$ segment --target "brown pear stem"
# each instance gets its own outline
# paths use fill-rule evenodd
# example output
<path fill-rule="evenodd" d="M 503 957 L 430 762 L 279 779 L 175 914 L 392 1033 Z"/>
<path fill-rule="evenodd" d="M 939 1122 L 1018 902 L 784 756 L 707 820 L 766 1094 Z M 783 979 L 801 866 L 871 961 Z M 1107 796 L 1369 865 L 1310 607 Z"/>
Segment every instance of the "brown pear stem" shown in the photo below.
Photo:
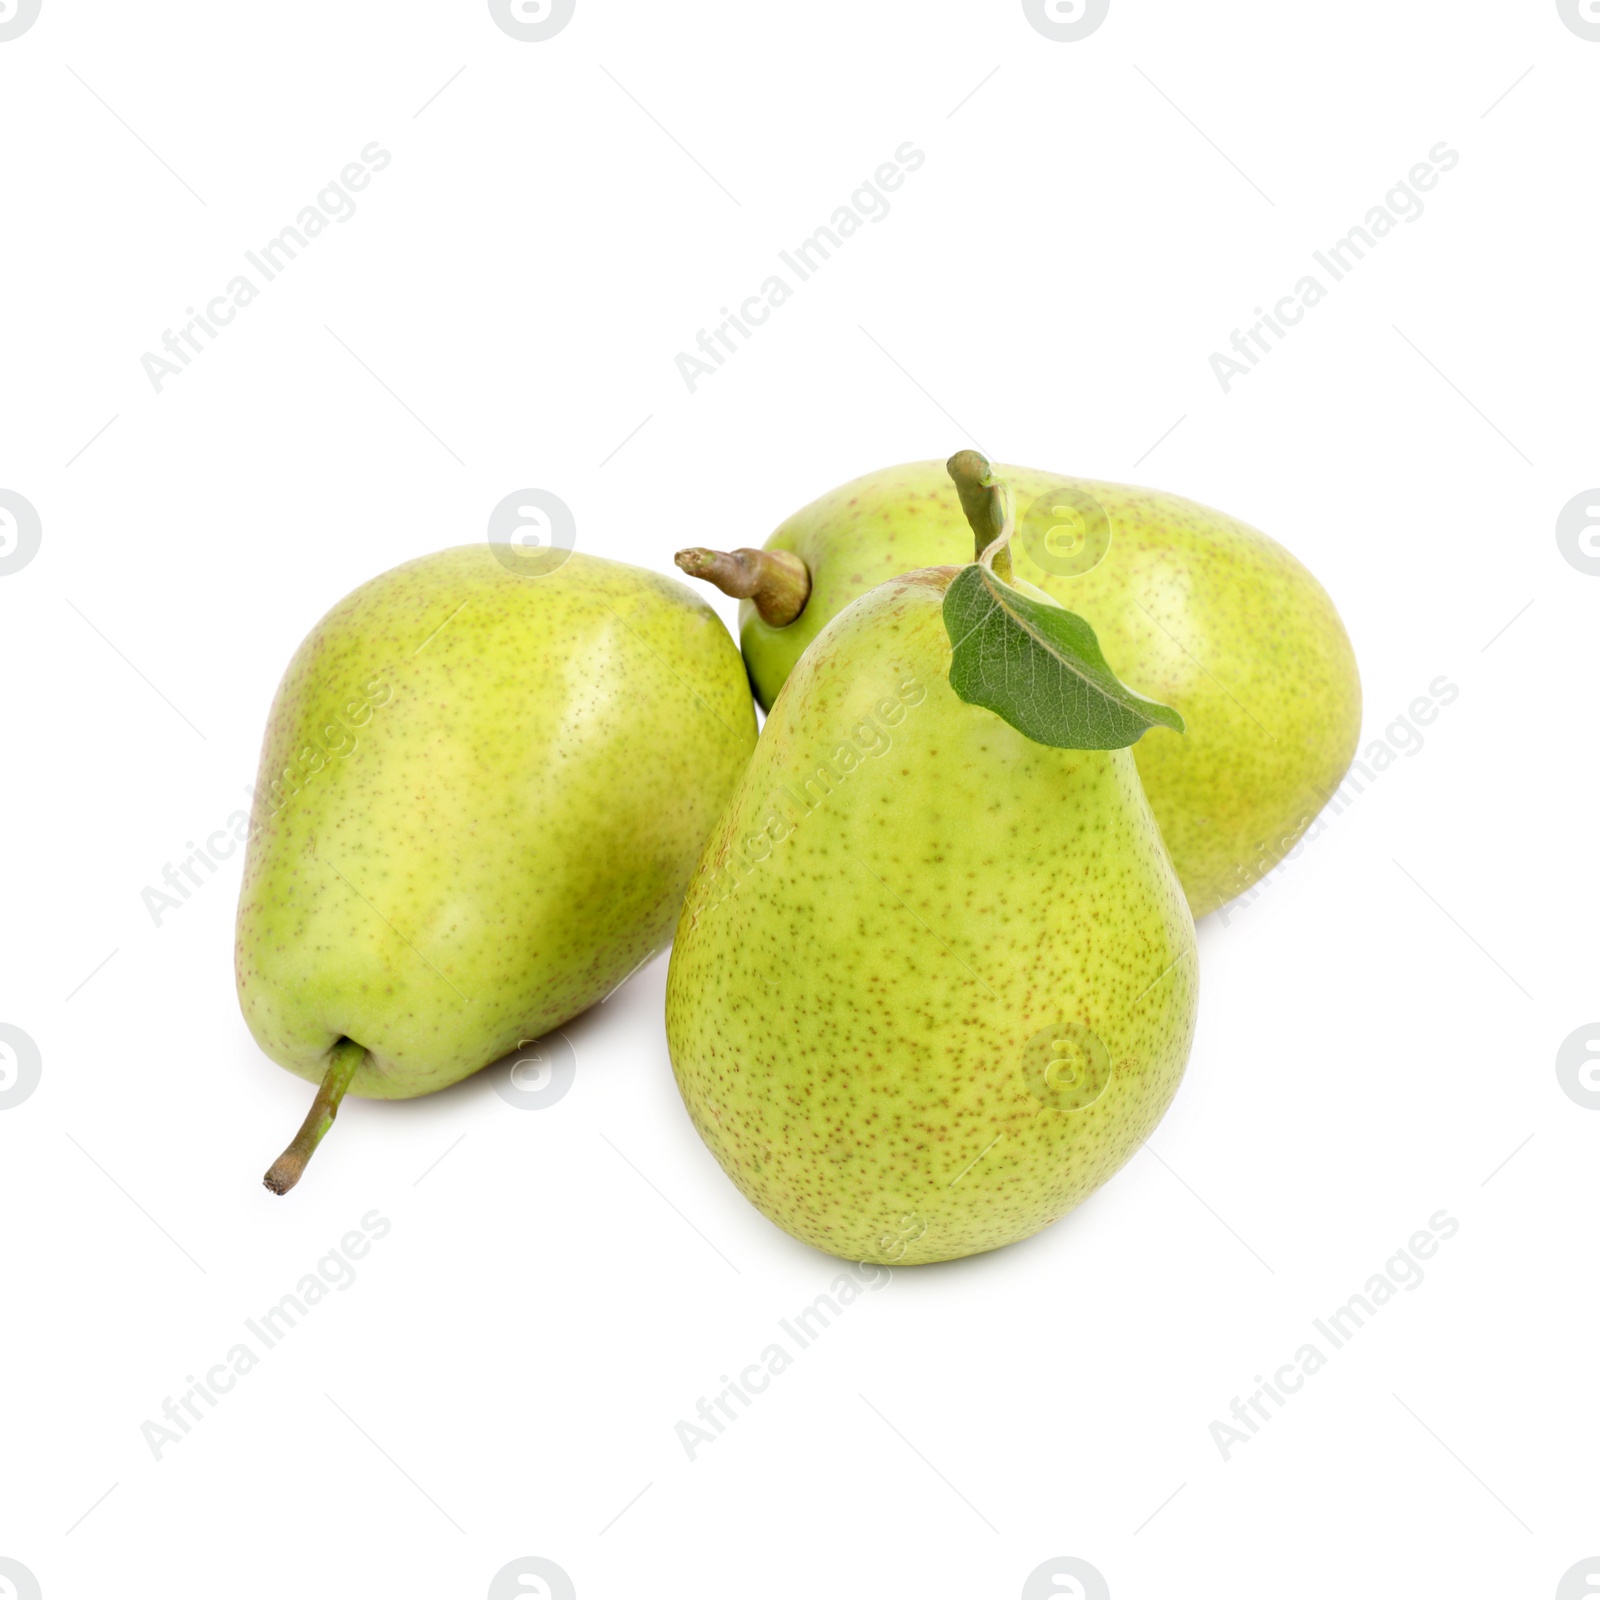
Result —
<path fill-rule="evenodd" d="M 975 538 L 975 560 L 990 568 L 1002 582 L 1009 583 L 1014 579 L 1009 544 L 1014 527 L 1013 495 L 1008 484 L 995 476 L 988 460 L 976 450 L 959 451 L 947 461 L 947 471 L 955 484 L 961 504 Z"/>
<path fill-rule="evenodd" d="M 811 589 L 811 576 L 804 562 L 789 552 L 742 547 L 728 553 L 700 547 L 678 551 L 674 561 L 688 575 L 707 581 L 732 598 L 750 599 L 763 622 L 774 628 L 784 628 L 797 619 L 804 609 Z"/>
<path fill-rule="evenodd" d="M 356 1070 L 367 1054 L 366 1049 L 347 1038 L 342 1038 L 331 1049 L 328 1065 L 310 1111 L 294 1139 L 265 1174 L 263 1181 L 266 1188 L 278 1195 L 284 1194 L 298 1182 L 316 1148 L 335 1120 L 340 1104 Z"/>

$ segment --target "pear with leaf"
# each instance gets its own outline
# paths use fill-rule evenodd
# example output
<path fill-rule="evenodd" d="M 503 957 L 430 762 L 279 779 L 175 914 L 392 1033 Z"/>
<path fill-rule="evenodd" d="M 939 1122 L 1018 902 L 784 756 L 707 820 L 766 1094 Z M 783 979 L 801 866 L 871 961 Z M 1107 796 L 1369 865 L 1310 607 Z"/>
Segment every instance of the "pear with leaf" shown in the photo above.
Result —
<path fill-rule="evenodd" d="M 800 1239 L 843 1258 L 909 1264 L 967 1256 L 1029 1236 L 1070 1210 L 1125 1164 L 1171 1103 L 1191 1047 L 1197 995 L 1194 925 L 1128 748 L 1152 727 L 1180 733 L 1182 717 L 1121 684 L 1086 621 L 1012 580 L 1012 495 L 972 451 L 948 463 L 976 537 L 976 562 L 907 572 L 856 600 L 823 628 L 778 693 L 755 753 L 701 858 L 678 925 L 667 987 L 667 1032 L 676 1078 L 694 1125 L 731 1178 L 767 1217 Z"/>
<path fill-rule="evenodd" d="M 1135 762 L 1196 917 L 1243 892 L 1287 854 L 1344 778 L 1360 736 L 1361 692 L 1355 657 L 1337 610 L 1315 577 L 1281 545 L 1243 522 L 1175 495 L 1018 467 L 996 468 L 1015 491 L 1017 528 L 1011 546 L 1017 575 L 1089 621 L 1118 670 L 1184 715 L 1184 737 L 1157 726 L 1135 751 Z M 741 598 L 741 645 L 758 698 L 768 707 L 807 646 L 850 602 L 894 574 L 962 559 L 969 537 L 962 506 L 940 463 L 928 460 L 887 468 L 843 485 L 785 520 L 761 550 L 684 550 L 679 567 Z"/>

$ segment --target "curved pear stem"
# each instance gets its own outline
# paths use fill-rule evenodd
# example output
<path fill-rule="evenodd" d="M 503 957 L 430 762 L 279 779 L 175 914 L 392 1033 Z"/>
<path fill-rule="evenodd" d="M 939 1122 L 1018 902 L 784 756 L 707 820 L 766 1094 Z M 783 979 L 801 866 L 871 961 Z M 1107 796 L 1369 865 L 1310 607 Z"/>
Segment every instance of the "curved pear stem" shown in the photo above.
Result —
<path fill-rule="evenodd" d="M 1009 544 L 1014 531 L 1014 498 L 1009 484 L 995 476 L 988 460 L 976 450 L 959 451 L 946 462 L 948 472 L 955 485 L 965 514 L 975 536 L 975 560 L 990 570 L 1003 582 L 1013 582 L 1013 572 Z"/>
<path fill-rule="evenodd" d="M 356 1070 L 367 1054 L 365 1048 L 343 1037 L 331 1049 L 328 1065 L 310 1111 L 294 1139 L 262 1178 L 266 1188 L 278 1195 L 284 1194 L 298 1182 L 316 1148 L 335 1120 L 339 1106 Z"/>
<path fill-rule="evenodd" d="M 775 628 L 786 627 L 801 615 L 811 590 L 811 576 L 804 562 L 789 552 L 743 547 L 727 553 L 695 546 L 678 552 L 674 558 L 678 567 L 688 575 L 707 581 L 732 598 L 750 599 L 762 621 Z"/>

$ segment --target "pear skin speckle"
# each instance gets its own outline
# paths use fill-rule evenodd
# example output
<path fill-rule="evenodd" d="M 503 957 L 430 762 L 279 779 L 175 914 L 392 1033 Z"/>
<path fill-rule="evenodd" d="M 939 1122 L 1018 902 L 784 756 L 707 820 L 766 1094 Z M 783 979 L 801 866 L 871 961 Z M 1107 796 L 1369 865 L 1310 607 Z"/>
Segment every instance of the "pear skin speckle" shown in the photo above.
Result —
<path fill-rule="evenodd" d="M 745 775 L 696 868 L 676 937 L 667 988 L 667 1034 L 678 1084 L 695 1127 L 735 1183 L 767 1217 L 799 1238 L 842 1258 L 910 1265 L 989 1250 L 1044 1229 L 1108 1179 L 1152 1130 L 1175 1094 L 1191 1045 L 1198 992 L 1193 923 L 1129 752 L 1077 752 L 1042 747 L 952 691 L 939 583 L 922 574 L 873 589 L 825 628 L 786 680 Z"/>
<path fill-rule="evenodd" d="M 291 1072 L 319 1082 L 331 1047 L 343 1036 L 367 1048 L 350 1093 L 400 1099 L 446 1087 L 593 1005 L 667 942 L 697 855 L 755 745 L 755 721 L 742 661 L 719 618 L 680 582 L 576 552 L 542 576 L 513 572 L 486 543 L 442 551 L 382 574 L 341 601 L 314 628 L 291 661 L 272 707 L 257 785 L 237 922 L 236 975 L 242 1011 L 261 1049 Z"/>
<path fill-rule="evenodd" d="M 1336 609 L 1313 575 L 1276 542 L 1240 521 L 1175 495 L 996 464 L 1015 493 L 1019 530 L 1011 546 L 1016 575 L 1090 621 L 1113 670 L 1131 689 L 1182 712 L 1187 732 L 1152 729 L 1134 748 L 1134 759 L 1193 911 L 1200 917 L 1248 888 L 1286 855 L 1338 787 L 1354 754 L 1360 730 L 1361 692 L 1355 657 Z M 769 706 L 806 647 L 847 604 L 886 579 L 917 568 L 972 560 L 972 534 L 943 463 L 927 461 L 892 467 L 842 486 L 787 519 L 766 544 L 801 556 L 813 574 L 806 611 L 785 629 L 768 628 L 748 605 L 741 608 L 741 641 L 759 701 Z M 1092 544 L 1097 532 L 1109 543 L 1074 562 L 1073 538 Z M 1052 515 L 1057 498 L 1083 515 Z"/>

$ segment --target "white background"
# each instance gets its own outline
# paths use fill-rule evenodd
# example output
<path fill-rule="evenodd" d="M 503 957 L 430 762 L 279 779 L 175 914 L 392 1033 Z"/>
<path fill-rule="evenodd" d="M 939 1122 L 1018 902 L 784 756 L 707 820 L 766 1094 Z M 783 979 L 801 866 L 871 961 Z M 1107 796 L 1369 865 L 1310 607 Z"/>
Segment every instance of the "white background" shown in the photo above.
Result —
<path fill-rule="evenodd" d="M 514 1557 L 557 1561 L 581 1596 L 1012 1596 L 1051 1557 L 1092 1562 L 1114 1596 L 1552 1595 L 1572 1564 L 1596 1555 L 1594 1174 L 1600 1119 L 1557 1082 L 1560 1041 L 1595 1018 L 1593 636 L 1600 584 L 1557 549 L 1560 508 L 1596 483 L 1594 113 L 1600 55 L 1547 1 L 1323 6 L 1125 0 L 1082 42 L 1050 42 L 1015 3 L 579 4 L 559 37 L 517 43 L 477 5 L 45 4 L 34 27 L 0 47 L 0 482 L 39 510 L 41 551 L 0 585 L 6 752 L 0 1018 L 38 1043 L 41 1085 L 0 1119 L 0 1555 L 27 1567 L 45 1595 L 481 1595 Z M 1247 908 L 1202 923 L 1201 1025 L 1185 1085 L 1147 1149 L 1080 1211 L 1022 1246 L 895 1277 L 858 1301 L 692 1463 L 673 1431 L 840 1270 L 764 1221 L 727 1182 L 681 1112 L 661 1030 L 665 957 L 568 1032 L 579 1062 L 571 1093 L 547 1111 L 514 1111 L 484 1076 L 412 1104 L 350 1103 L 298 1191 L 274 1200 L 258 1177 L 303 1116 L 310 1090 L 257 1052 L 237 1011 L 230 959 L 239 860 L 155 926 L 140 893 L 243 804 L 277 675 L 315 618 L 358 582 L 417 554 L 477 539 L 504 495 L 537 485 L 574 509 L 580 547 L 664 570 L 685 542 L 756 543 L 801 503 L 862 471 L 975 444 L 1010 461 L 1166 488 L 1227 509 L 1286 542 L 1330 589 L 1360 655 L 1370 746 L 1443 674 L 1459 698 Z M 393 155 L 358 201 L 158 395 L 139 362 L 374 139 Z M 691 395 L 673 361 L 909 139 L 927 161 L 751 341 Z M 1443 139 L 1460 165 L 1229 395 L 1207 363 Z M 158 1462 L 140 1430 L 375 1207 L 393 1226 L 358 1269 Z M 1224 1461 L 1208 1430 L 1443 1208 L 1459 1233 L 1258 1435 Z"/>

